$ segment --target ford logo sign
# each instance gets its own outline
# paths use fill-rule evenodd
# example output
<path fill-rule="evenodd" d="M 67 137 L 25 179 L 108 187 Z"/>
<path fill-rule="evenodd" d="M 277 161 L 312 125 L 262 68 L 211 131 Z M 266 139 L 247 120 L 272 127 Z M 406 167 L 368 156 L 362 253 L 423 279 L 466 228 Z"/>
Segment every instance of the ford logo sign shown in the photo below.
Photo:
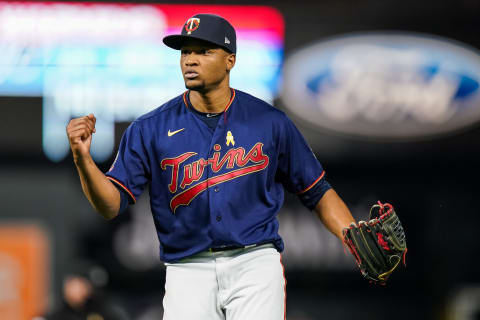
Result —
<path fill-rule="evenodd" d="M 281 97 L 287 108 L 301 119 L 316 127 L 331 130 L 339 133 L 369 138 L 383 138 L 391 140 L 401 140 L 427 137 L 450 132 L 474 124 L 480 120 L 480 55 L 472 49 L 451 40 L 418 34 L 363 33 L 334 38 L 311 45 L 293 54 L 285 61 Z"/>

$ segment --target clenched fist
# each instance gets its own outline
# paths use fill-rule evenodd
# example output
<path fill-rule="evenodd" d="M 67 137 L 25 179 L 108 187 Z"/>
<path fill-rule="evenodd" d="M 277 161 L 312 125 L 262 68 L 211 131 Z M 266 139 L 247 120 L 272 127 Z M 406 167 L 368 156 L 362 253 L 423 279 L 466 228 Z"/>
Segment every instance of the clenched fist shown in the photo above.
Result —
<path fill-rule="evenodd" d="M 95 126 L 96 120 L 95 116 L 92 114 L 88 114 L 90 115 L 79 118 L 72 119 L 67 126 L 66 130 L 72 152 L 75 159 L 90 155 L 90 149 L 92 138 L 92 134 L 96 132 Z"/>

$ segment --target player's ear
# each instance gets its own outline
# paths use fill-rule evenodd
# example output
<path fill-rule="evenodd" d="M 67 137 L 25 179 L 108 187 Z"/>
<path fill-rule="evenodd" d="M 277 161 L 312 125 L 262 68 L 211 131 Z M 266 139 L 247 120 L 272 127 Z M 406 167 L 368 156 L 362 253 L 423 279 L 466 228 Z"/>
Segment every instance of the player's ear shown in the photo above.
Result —
<path fill-rule="evenodd" d="M 226 69 L 228 73 L 234 66 L 236 61 L 236 55 L 233 53 L 228 53 L 228 55 L 226 57 Z"/>

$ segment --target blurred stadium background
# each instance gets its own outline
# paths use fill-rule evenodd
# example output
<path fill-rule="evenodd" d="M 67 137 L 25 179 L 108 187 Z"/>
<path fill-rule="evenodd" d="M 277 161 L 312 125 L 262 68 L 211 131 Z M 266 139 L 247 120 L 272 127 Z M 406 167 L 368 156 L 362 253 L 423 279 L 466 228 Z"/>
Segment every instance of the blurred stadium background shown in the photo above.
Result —
<path fill-rule="evenodd" d="M 83 196 L 64 131 L 69 118 L 93 112 L 99 119 L 92 149 L 101 170 L 108 170 L 123 131 L 133 119 L 184 91 L 176 52 L 163 46 L 161 40 L 165 34 L 177 32 L 188 17 L 197 12 L 219 13 L 231 21 L 238 31 L 238 63 L 232 74 L 232 86 L 261 97 L 289 114 L 304 134 L 327 171 L 327 179 L 342 196 L 358 220 L 366 217 L 369 207 L 377 200 L 393 203 L 406 229 L 408 247 L 407 268 L 394 273 L 386 287 L 373 287 L 361 278 L 350 256 L 345 254 L 339 242 L 290 194 L 279 217 L 286 248 L 284 255 L 287 280 L 287 318 L 291 320 L 336 319 L 403 319 L 480 320 L 480 287 L 478 226 L 480 221 L 477 207 L 480 151 L 480 0 L 413 1 L 334 0 L 310 1 L 195 1 L 169 3 L 69 2 L 0 2 L 0 108 L 3 121 L 0 130 L 0 319 L 32 319 L 58 307 L 62 300 L 62 279 L 85 262 L 99 272 L 90 272 L 110 298 L 123 307 L 132 320 L 162 319 L 164 268 L 158 259 L 158 246 L 146 194 L 122 216 L 108 222 L 95 214 Z"/>

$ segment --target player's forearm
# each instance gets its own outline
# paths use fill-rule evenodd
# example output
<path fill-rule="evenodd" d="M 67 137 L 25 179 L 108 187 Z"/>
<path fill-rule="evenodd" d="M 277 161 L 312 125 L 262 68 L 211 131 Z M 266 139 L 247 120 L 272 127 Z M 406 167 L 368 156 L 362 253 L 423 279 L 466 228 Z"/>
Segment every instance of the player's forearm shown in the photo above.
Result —
<path fill-rule="evenodd" d="M 333 189 L 329 189 L 323 196 L 315 208 L 315 212 L 327 229 L 335 235 L 340 239 L 344 238 L 343 237 L 342 232 L 343 228 L 348 227 L 351 223 L 355 221 L 349 210 L 346 205 L 343 201 Z"/>
<path fill-rule="evenodd" d="M 98 168 L 93 160 L 90 156 L 75 159 L 75 163 L 78 171 L 83 191 L 85 195 L 95 210 L 106 219 L 112 219 L 117 215 L 120 207 L 120 194 L 116 187 L 106 177 Z"/>

